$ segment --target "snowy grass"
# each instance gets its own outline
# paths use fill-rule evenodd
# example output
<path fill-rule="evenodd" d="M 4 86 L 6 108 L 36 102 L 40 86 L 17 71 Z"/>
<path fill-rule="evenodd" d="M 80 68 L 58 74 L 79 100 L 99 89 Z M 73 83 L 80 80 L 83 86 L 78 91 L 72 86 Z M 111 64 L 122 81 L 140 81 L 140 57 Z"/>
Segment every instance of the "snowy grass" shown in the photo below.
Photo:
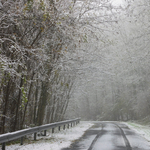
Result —
<path fill-rule="evenodd" d="M 23 145 L 17 144 L 15 144 L 7 146 L 6 147 L 7 150 L 61 150 L 62 148 L 69 147 L 71 144 L 73 142 L 79 138 L 83 135 L 85 131 L 93 125 L 92 123 L 80 121 L 82 122 L 76 126 L 73 127 L 69 129 L 63 130 L 62 128 L 60 132 L 57 132 L 55 129 L 55 133 L 52 134 L 51 131 L 47 132 L 47 136 L 45 137 L 42 136 L 38 137 L 37 136 L 37 141 L 33 141 L 33 138 L 34 137 L 30 137 L 32 140 L 27 142 L 27 140 Z"/>
<path fill-rule="evenodd" d="M 141 125 L 137 123 L 131 122 L 126 122 L 125 124 L 130 128 L 136 132 L 137 133 L 144 137 L 146 139 L 147 139 L 148 142 L 150 142 L 150 126 L 146 125 Z"/>

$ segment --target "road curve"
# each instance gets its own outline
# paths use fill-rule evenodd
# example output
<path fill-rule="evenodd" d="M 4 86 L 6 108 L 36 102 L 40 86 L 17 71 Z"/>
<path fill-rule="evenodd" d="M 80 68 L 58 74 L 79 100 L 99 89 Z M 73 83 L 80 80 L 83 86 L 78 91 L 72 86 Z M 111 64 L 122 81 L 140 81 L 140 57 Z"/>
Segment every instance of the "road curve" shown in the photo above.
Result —
<path fill-rule="evenodd" d="M 94 126 L 85 132 L 85 133 L 80 139 L 76 141 L 68 148 L 61 149 L 64 150 L 150 150 L 150 144 L 143 138 L 127 127 L 125 124 L 117 122 L 94 122 Z"/>

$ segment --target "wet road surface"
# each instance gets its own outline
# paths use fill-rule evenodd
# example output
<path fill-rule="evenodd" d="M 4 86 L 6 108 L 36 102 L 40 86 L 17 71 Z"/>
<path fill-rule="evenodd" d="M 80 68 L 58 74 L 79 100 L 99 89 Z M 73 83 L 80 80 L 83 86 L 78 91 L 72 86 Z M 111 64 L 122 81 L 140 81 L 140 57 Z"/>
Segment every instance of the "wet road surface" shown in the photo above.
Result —
<path fill-rule="evenodd" d="M 150 144 L 144 138 L 137 134 L 132 130 L 128 128 L 125 124 L 117 122 L 94 122 L 95 125 L 85 132 L 85 133 L 80 139 L 76 141 L 68 148 L 61 149 L 64 150 L 150 150 Z"/>

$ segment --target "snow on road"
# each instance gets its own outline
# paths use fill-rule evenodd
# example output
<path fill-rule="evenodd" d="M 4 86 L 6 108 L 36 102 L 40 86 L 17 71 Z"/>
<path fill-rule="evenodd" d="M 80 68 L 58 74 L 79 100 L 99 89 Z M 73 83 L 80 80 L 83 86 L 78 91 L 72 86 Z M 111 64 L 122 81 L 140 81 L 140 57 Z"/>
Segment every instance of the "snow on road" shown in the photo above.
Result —
<path fill-rule="evenodd" d="M 81 121 L 81 123 L 76 126 L 73 127 L 69 129 L 63 130 L 62 130 L 59 132 L 53 134 L 49 133 L 46 133 L 50 135 L 46 136 L 45 138 L 43 135 L 41 140 L 40 138 L 42 137 L 37 137 L 37 141 L 32 141 L 29 143 L 24 143 L 24 145 L 17 144 L 8 146 L 5 148 L 8 150 L 61 150 L 62 148 L 69 147 L 71 143 L 81 137 L 87 129 L 91 127 L 94 124 L 87 122 Z"/>
<path fill-rule="evenodd" d="M 24 145 L 17 144 L 8 146 L 5 148 L 8 150 L 61 150 L 62 148 L 69 147 L 73 141 L 74 142 L 77 138 L 78 139 L 83 135 L 85 131 L 91 127 L 94 123 L 87 122 L 81 121 L 81 123 L 76 126 L 69 129 L 63 130 L 60 131 L 53 134 L 50 132 L 46 134 L 49 134 L 45 137 L 43 136 L 37 137 L 37 141 L 30 140 L 32 141 L 28 142 L 25 142 Z M 136 123 L 130 122 L 124 122 L 127 126 L 146 139 L 147 139 L 148 142 L 150 142 L 150 126 L 146 126 L 140 125 Z M 33 140 L 33 137 L 32 138 Z"/>

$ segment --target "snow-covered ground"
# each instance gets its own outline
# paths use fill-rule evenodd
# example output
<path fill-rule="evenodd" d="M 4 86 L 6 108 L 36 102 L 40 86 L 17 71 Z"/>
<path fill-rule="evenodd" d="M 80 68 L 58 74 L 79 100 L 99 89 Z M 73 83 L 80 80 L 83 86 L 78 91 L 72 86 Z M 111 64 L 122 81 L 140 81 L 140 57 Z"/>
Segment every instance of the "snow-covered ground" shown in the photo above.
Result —
<path fill-rule="evenodd" d="M 148 142 L 150 142 L 150 126 L 141 125 L 136 123 L 130 122 L 126 122 L 125 124 L 131 129 L 135 131 L 135 132 L 139 134 L 146 139 L 147 139 Z"/>
<path fill-rule="evenodd" d="M 34 141 L 32 136 L 31 138 L 32 140 L 28 142 L 26 141 L 24 144 L 24 145 L 17 144 L 8 146 L 5 148 L 8 150 L 61 150 L 62 148 L 69 147 L 73 141 L 80 138 L 84 133 L 86 130 L 90 128 L 93 124 L 93 123 L 81 121 L 81 123 L 76 126 L 73 127 L 69 129 L 63 130 L 62 128 L 60 132 L 55 132 L 53 135 L 51 132 L 47 132 L 47 136 L 45 137 L 43 136 L 37 137 L 37 141 Z M 124 122 L 127 126 L 142 136 L 150 142 L 150 126 L 139 125 L 139 124 L 131 122 Z"/>
<path fill-rule="evenodd" d="M 78 125 L 73 127 L 69 129 L 63 130 L 63 129 L 59 132 L 51 134 L 53 133 L 50 132 L 46 134 L 49 135 L 45 137 L 43 136 L 37 137 L 37 141 L 30 141 L 30 143 L 25 142 L 24 145 L 17 144 L 8 146 L 5 148 L 8 150 L 61 150 L 63 148 L 70 146 L 71 143 L 79 138 L 83 135 L 85 131 L 93 125 L 92 123 L 86 122 L 81 121 Z M 33 140 L 33 137 L 32 138 Z"/>

